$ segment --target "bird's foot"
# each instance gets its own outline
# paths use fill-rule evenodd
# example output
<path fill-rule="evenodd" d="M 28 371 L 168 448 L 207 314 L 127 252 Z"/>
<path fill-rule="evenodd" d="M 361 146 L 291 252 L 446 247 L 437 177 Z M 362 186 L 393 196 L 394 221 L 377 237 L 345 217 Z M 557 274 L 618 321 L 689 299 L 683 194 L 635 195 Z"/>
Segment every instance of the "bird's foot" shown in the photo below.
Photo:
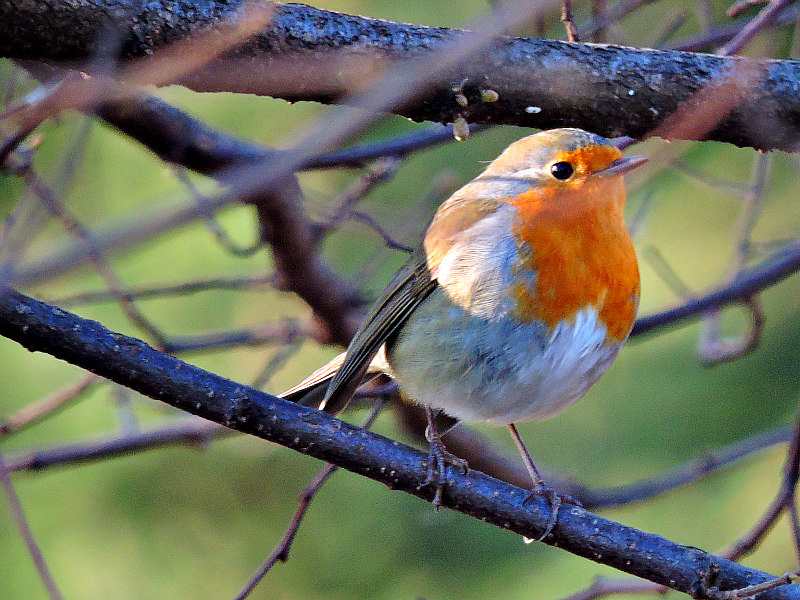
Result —
<path fill-rule="evenodd" d="M 542 541 L 551 533 L 557 523 L 558 519 L 559 510 L 562 504 L 570 504 L 575 506 L 582 507 L 582 503 L 578 500 L 570 496 L 557 494 L 554 489 L 544 484 L 538 484 L 530 493 L 527 498 L 523 501 L 523 505 L 527 504 L 537 497 L 543 497 L 549 501 L 551 508 L 550 515 L 544 532 L 536 541 Z"/>
<path fill-rule="evenodd" d="M 441 502 L 443 489 L 447 482 L 446 467 L 448 463 L 459 468 L 462 472 L 466 473 L 468 466 L 468 462 L 447 451 L 443 443 L 438 435 L 434 436 L 428 435 L 429 446 L 430 450 L 429 455 L 427 476 L 424 484 L 425 486 L 436 485 L 433 502 L 434 510 L 438 512 Z"/>

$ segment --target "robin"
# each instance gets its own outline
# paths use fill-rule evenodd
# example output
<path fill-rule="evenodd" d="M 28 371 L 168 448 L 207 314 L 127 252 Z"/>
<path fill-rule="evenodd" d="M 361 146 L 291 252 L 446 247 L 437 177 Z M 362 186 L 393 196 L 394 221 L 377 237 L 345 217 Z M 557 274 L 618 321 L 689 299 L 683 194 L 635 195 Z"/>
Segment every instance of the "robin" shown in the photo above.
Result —
<path fill-rule="evenodd" d="M 640 296 L 639 273 L 634 247 L 624 224 L 625 189 L 622 175 L 647 161 L 643 156 L 624 157 L 612 141 L 580 129 L 564 128 L 539 132 L 511 144 L 498 158 L 439 207 L 419 246 L 381 294 L 345 352 L 283 395 L 296 400 L 326 390 L 319 408 L 335 415 L 343 411 L 357 388 L 370 376 L 385 372 L 395 380 L 404 396 L 424 406 L 428 420 L 426 435 L 431 451 L 427 484 L 437 484 L 434 504 L 438 508 L 446 478 L 446 462 L 466 468 L 466 462 L 447 452 L 435 425 L 442 414 L 466 422 L 485 422 L 507 426 L 531 476 L 534 493 L 549 497 L 553 510 L 544 538 L 554 527 L 561 498 L 545 485 L 513 423 L 550 418 L 581 398 L 610 366 L 632 330 Z"/>

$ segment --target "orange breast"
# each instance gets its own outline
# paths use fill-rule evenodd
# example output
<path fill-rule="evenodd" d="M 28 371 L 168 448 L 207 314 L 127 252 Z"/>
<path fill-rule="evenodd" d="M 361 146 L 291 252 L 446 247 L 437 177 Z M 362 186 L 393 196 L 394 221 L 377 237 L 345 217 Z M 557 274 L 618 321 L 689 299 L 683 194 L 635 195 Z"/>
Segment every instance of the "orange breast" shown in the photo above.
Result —
<path fill-rule="evenodd" d="M 578 311 L 589 306 L 594 307 L 607 327 L 607 342 L 622 342 L 633 327 L 640 292 L 638 266 L 632 242 L 624 225 L 623 212 L 625 193 L 622 181 L 617 178 L 606 180 L 600 178 L 577 188 L 536 189 L 509 200 L 518 210 L 519 219 L 514 232 L 522 258 L 516 268 L 517 276 L 512 291 L 518 318 L 524 321 L 540 320 L 552 328 L 562 321 L 573 319 Z"/>

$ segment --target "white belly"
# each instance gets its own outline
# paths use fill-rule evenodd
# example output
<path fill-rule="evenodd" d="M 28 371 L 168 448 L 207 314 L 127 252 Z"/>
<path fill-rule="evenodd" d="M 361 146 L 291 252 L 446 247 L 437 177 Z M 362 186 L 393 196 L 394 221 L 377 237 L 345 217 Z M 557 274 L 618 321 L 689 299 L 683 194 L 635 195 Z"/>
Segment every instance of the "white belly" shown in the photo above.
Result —
<path fill-rule="evenodd" d="M 418 307 L 387 351 L 387 359 L 402 392 L 411 399 L 467 422 L 488 422 L 504 425 L 519 421 L 542 420 L 555 415 L 583 396 L 612 363 L 622 345 L 609 345 L 606 341 L 606 327 L 597 319 L 597 312 L 590 307 L 579 312 L 573 321 L 559 325 L 551 334 L 542 323 L 520 324 L 508 316 L 488 319 L 471 314 L 454 304 L 440 287 Z"/>

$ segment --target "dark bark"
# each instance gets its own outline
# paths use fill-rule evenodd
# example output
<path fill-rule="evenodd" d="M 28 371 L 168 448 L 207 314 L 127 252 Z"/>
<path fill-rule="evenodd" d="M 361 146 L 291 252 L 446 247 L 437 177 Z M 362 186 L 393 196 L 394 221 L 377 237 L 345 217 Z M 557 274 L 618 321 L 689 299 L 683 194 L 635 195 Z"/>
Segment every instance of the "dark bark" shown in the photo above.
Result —
<path fill-rule="evenodd" d="M 188 412 L 340 466 L 430 502 L 434 491 L 424 485 L 427 472 L 424 453 L 331 417 L 319 411 L 300 406 L 205 371 L 157 351 L 137 339 L 111 332 L 97 322 L 86 320 L 8 289 L 0 293 L 0 335 L 13 339 L 30 350 L 46 352 Z M 769 575 L 704 552 L 616 523 L 577 507 L 565 507 L 560 511 L 558 524 L 545 542 L 576 554 L 701 598 L 715 595 L 716 590 L 736 589 L 771 579 Z M 546 528 L 550 502 L 537 496 L 526 502 L 528 492 L 475 471 L 464 474 L 450 467 L 442 505 L 534 539 Z M 799 599 L 800 587 L 789 585 L 759 595 L 765 599 Z"/>
<path fill-rule="evenodd" d="M 445 60 L 440 68 L 429 68 L 454 41 L 472 37 L 471 32 L 415 26 L 330 12 L 294 4 L 277 4 L 276 14 L 266 29 L 242 46 L 180 82 L 196 90 L 247 92 L 298 100 L 339 102 L 379 77 L 388 64 L 402 59 L 411 68 L 428 60 L 426 85 L 414 86 L 414 97 L 391 110 L 416 120 L 450 122 L 459 116 L 473 123 L 502 123 L 541 128 L 575 125 L 607 136 L 628 135 L 638 139 L 657 129 L 665 137 L 715 140 L 762 149 L 796 150 L 800 136 L 800 61 L 764 60 L 533 39 L 499 38 L 483 50 L 476 35 L 476 49 L 452 66 Z M 149 56 L 161 48 L 234 15 L 243 4 L 235 0 L 158 1 L 40 0 L 0 0 L 0 55 L 11 58 L 80 65 L 91 56 L 95 46 L 112 28 L 122 36 L 121 53 L 124 59 Z M 719 116 L 711 106 L 712 120 L 703 127 L 664 129 L 664 122 L 704 87 L 718 87 L 723 80 L 728 84 L 723 91 L 726 103 Z M 497 92 L 497 102 L 482 102 L 481 89 Z M 469 100 L 465 107 L 455 101 L 454 86 Z"/>

